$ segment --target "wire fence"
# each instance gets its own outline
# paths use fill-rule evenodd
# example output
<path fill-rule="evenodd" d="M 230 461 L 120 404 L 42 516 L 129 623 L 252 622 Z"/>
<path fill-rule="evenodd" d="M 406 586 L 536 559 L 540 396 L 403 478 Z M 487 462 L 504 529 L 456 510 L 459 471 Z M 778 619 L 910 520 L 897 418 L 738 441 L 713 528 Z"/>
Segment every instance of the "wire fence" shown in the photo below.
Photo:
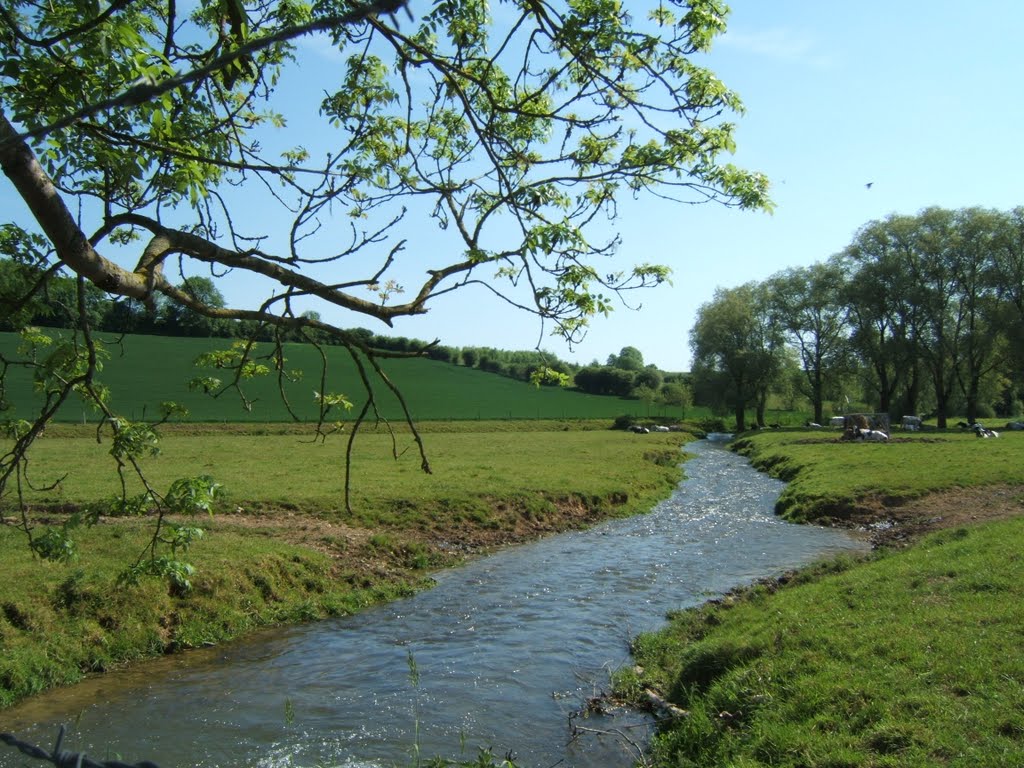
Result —
<path fill-rule="evenodd" d="M 148 761 L 143 761 L 136 763 L 129 763 L 117 760 L 99 761 L 90 758 L 84 753 L 65 751 L 61 749 L 65 733 L 64 726 L 61 726 L 53 749 L 49 752 L 38 746 L 21 740 L 9 733 L 0 733 L 0 742 L 16 749 L 28 757 L 48 762 L 59 768 L 159 768 L 158 764 Z"/>

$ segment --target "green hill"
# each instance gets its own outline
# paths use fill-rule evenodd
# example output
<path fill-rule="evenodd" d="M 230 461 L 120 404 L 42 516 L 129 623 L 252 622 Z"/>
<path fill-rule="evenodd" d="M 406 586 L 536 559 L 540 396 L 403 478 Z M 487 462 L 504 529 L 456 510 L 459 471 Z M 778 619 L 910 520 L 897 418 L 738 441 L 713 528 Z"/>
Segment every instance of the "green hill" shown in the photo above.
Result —
<path fill-rule="evenodd" d="M 110 356 L 103 364 L 100 380 L 113 391 L 113 410 L 131 419 L 156 418 L 160 402 L 174 401 L 188 408 L 190 422 L 279 422 L 293 419 L 281 401 L 276 374 L 245 382 L 245 396 L 256 403 L 251 411 L 245 411 L 237 394 L 229 391 L 217 398 L 189 390 L 188 381 L 199 376 L 225 376 L 219 370 L 195 368 L 194 360 L 207 351 L 230 348 L 231 340 L 134 335 L 122 337 L 120 343 L 107 345 Z M 382 368 L 401 392 L 416 420 L 611 418 L 624 414 L 649 416 L 668 415 L 672 412 L 636 400 L 590 395 L 571 390 L 542 387 L 466 367 L 419 358 L 382 360 Z M 303 420 L 316 420 L 317 410 L 313 392 L 344 393 L 357 407 L 350 413 L 332 411 L 331 418 L 353 418 L 367 398 L 354 363 L 344 348 L 327 347 L 329 377 L 325 387 L 320 380 L 320 359 L 317 350 L 306 344 L 287 344 L 286 367 L 303 371 L 302 380 L 284 383 L 284 391 L 295 413 Z M 38 399 L 32 390 L 31 372 L 11 366 L 7 372 L 5 400 L 11 405 L 3 417 L 29 418 Z M 374 381 L 380 414 L 389 420 L 403 417 L 397 400 L 382 382 Z M 75 400 L 63 407 L 57 420 L 75 422 L 95 420 L 96 414 Z M 0 332 L 0 356 L 11 359 L 20 341 L 16 334 Z M 55 329 L 46 331 L 54 336 L 63 332 Z M 259 347 L 269 352 L 269 343 Z"/>

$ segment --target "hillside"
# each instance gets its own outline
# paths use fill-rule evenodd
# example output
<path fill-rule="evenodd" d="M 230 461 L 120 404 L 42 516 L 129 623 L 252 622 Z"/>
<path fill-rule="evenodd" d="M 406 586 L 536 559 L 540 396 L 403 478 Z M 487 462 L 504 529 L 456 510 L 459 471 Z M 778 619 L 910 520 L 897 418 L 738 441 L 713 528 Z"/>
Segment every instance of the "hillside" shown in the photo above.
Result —
<path fill-rule="evenodd" d="M 131 419 L 155 418 L 161 401 L 174 401 L 188 408 L 189 420 L 203 422 L 275 422 L 292 420 L 278 393 L 275 374 L 245 383 L 245 395 L 256 404 L 250 412 L 243 408 L 237 393 L 227 392 L 217 398 L 188 390 L 189 379 L 220 374 L 216 370 L 195 368 L 194 361 L 204 352 L 229 348 L 231 340 L 134 335 L 122 337 L 120 343 L 107 346 L 111 357 L 104 362 L 100 380 L 113 391 L 113 409 Z M 418 358 L 383 360 L 382 367 L 402 393 L 415 420 L 473 419 L 610 418 L 623 414 L 662 415 L 662 407 L 620 398 L 589 395 L 574 391 L 549 387 L 537 388 L 524 382 L 452 364 Z M 320 381 L 318 352 L 309 345 L 287 344 L 286 367 L 303 371 L 302 379 L 284 383 L 284 391 L 295 413 L 303 420 L 315 420 L 317 410 L 313 392 L 345 393 L 355 405 L 354 413 L 332 412 L 331 419 L 352 417 L 366 400 L 356 367 L 344 348 L 327 348 L 330 377 L 324 387 Z M 6 398 L 11 407 L 4 416 L 25 418 L 32 414 L 28 402 L 35 402 L 30 373 L 19 369 L 9 369 Z M 399 420 L 402 416 L 397 398 L 380 383 L 376 395 L 382 417 Z M 57 421 L 92 421 L 96 415 L 75 401 L 61 409 Z M 20 341 L 14 333 L 0 333 L 0 355 L 11 356 Z M 269 352 L 269 343 L 260 347 Z"/>

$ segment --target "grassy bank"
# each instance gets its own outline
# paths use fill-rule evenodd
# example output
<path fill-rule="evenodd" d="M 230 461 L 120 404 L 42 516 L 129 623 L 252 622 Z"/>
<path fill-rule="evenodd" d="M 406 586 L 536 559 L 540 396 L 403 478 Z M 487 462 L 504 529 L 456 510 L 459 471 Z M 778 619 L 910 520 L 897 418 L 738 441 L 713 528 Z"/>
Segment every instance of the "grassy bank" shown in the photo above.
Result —
<path fill-rule="evenodd" d="M 749 457 L 756 467 L 788 482 L 778 502 L 777 511 L 788 519 L 800 522 L 809 521 L 840 522 L 865 509 L 870 512 L 880 507 L 895 507 L 933 492 L 947 489 L 1024 483 L 1024 432 L 1006 432 L 998 439 L 979 439 L 967 432 L 895 433 L 888 443 L 872 443 L 842 440 L 836 431 L 796 431 L 761 432 L 736 440 L 735 449 Z"/>
<path fill-rule="evenodd" d="M 844 766 L 1003 766 L 1024 764 L 1024 659 L 1019 652 L 1024 628 L 1020 607 L 1024 592 L 1024 523 L 1021 519 L 935 533 L 909 550 L 890 551 L 862 565 L 843 562 L 803 574 L 777 591 L 763 586 L 732 599 L 673 617 L 667 630 L 637 639 L 634 650 L 643 676 L 628 675 L 621 686 L 635 695 L 644 688 L 655 688 L 688 713 L 663 730 L 654 743 L 655 766 Z"/>
<path fill-rule="evenodd" d="M 163 581 L 145 580 L 134 586 L 115 586 L 118 574 L 145 547 L 147 519 L 110 518 L 77 534 L 81 558 L 69 564 L 36 561 L 28 553 L 23 535 L 10 526 L 0 526 L 0 556 L 4 577 L 0 587 L 0 706 L 24 696 L 132 660 L 177 649 L 220 642 L 260 626 L 346 614 L 428 585 L 430 571 L 486 549 L 645 510 L 669 493 L 679 479 L 683 432 L 635 435 L 562 422 L 542 431 L 424 431 L 433 474 L 422 474 L 418 455 L 400 435 L 396 459 L 390 436 L 370 433 L 361 437 L 354 462 L 354 511 L 347 514 L 341 501 L 344 437 L 335 436 L 320 444 L 290 429 L 206 430 L 204 435 L 168 429 L 160 456 L 146 461 L 147 474 L 158 489 L 178 476 L 210 472 L 227 490 L 218 515 L 198 522 L 208 533 L 185 557 L 198 568 L 189 595 L 177 594 Z M 54 488 L 29 494 L 38 517 L 57 524 L 70 509 L 109 497 L 118 487 L 107 445 L 98 445 L 87 431 L 53 430 L 36 445 L 31 468 L 39 488 L 67 474 Z"/>
<path fill-rule="evenodd" d="M 808 518 L 823 510 L 869 508 L 861 499 L 887 492 L 893 494 L 875 514 L 900 517 L 896 497 L 915 500 L 909 506 L 932 509 L 931 527 L 943 528 L 902 549 L 885 548 L 862 560 L 841 559 L 775 582 L 761 584 L 701 607 L 673 615 L 665 630 L 636 638 L 636 669 L 620 674 L 619 691 L 639 703 L 662 699 L 679 708 L 654 741 L 652 761 L 654 766 L 845 766 L 999 766 L 1024 764 L 1024 621 L 1020 607 L 1024 594 L 1024 479 L 1009 463 L 1024 441 L 963 440 L 956 434 L 883 445 L 836 445 L 823 437 L 774 434 L 754 437 L 742 446 L 755 460 L 790 478 Z M 979 524 L 995 495 L 1003 499 L 1010 518 Z M 977 507 L 947 501 L 973 492 Z M 962 468 L 968 455 L 988 468 Z M 974 483 L 972 489 L 950 487 Z"/>

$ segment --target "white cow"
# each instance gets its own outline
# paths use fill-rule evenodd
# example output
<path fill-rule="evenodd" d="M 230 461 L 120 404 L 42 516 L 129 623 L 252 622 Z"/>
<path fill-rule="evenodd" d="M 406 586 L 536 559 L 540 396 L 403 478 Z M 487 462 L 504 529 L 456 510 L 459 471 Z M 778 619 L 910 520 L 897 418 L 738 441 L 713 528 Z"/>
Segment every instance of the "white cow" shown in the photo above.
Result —
<path fill-rule="evenodd" d="M 920 416 L 912 416 L 904 415 L 902 418 L 902 428 L 907 431 L 917 431 L 921 429 L 922 424 L 922 420 Z"/>
<path fill-rule="evenodd" d="M 889 437 L 884 431 L 869 429 L 858 429 L 855 432 L 855 438 L 866 441 L 881 442 L 888 441 Z"/>

